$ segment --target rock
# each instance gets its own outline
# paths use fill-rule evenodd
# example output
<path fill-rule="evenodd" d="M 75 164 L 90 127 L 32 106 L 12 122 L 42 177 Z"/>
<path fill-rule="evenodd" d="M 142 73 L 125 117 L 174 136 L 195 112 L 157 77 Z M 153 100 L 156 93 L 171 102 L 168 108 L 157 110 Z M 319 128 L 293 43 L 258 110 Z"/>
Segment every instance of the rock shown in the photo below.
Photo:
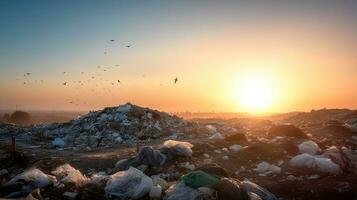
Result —
<path fill-rule="evenodd" d="M 78 193 L 74 192 L 64 192 L 63 195 L 64 199 L 70 200 L 74 200 L 78 197 Z"/>

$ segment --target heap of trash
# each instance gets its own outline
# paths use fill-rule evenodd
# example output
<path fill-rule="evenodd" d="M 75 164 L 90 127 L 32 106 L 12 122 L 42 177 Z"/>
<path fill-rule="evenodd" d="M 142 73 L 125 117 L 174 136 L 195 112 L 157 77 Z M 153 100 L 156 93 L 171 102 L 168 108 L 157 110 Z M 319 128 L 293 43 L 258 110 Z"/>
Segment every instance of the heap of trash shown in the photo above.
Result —
<path fill-rule="evenodd" d="M 144 141 L 167 137 L 172 137 L 174 140 L 188 132 L 191 133 L 197 131 L 197 124 L 186 121 L 179 117 L 147 108 L 141 107 L 129 103 L 116 107 L 111 107 L 101 110 L 92 112 L 65 123 L 55 123 L 44 125 L 37 125 L 25 127 L 8 126 L 1 131 L 15 133 L 19 136 L 27 137 L 31 137 L 31 141 L 48 142 L 48 147 L 67 148 L 73 148 L 75 149 L 109 147 L 117 146 L 121 144 L 132 145 L 138 140 Z"/>

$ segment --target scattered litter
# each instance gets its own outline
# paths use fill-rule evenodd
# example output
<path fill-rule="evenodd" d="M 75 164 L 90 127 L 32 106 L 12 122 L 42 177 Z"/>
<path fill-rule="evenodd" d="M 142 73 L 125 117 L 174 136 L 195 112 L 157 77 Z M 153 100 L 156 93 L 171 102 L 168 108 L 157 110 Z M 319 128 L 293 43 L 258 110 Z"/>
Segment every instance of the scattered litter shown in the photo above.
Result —
<path fill-rule="evenodd" d="M 15 184 L 16 182 L 21 181 L 31 182 L 31 186 L 34 186 L 34 188 L 43 188 L 51 185 L 52 184 L 56 183 L 56 178 L 52 176 L 48 175 L 44 173 L 40 170 L 36 168 L 32 168 L 32 169 L 27 170 L 22 173 L 18 175 L 17 175 L 8 182 L 5 184 L 8 185 Z"/>
<path fill-rule="evenodd" d="M 234 152 L 237 152 L 241 150 L 243 148 L 239 145 L 236 144 L 232 145 L 228 148 Z"/>
<path fill-rule="evenodd" d="M 264 161 L 260 163 L 259 163 L 255 169 L 252 169 L 255 171 L 261 174 L 280 173 L 281 173 L 281 168 L 275 165 L 269 164 L 268 162 Z"/>
<path fill-rule="evenodd" d="M 304 153 L 293 157 L 290 161 L 290 165 L 294 167 L 304 167 L 318 170 L 322 172 L 335 173 L 335 174 L 340 172 L 340 166 L 331 161 L 331 159 L 323 157 L 314 156 L 306 153 Z"/>
<path fill-rule="evenodd" d="M 187 142 L 178 141 L 172 140 L 168 140 L 166 141 L 165 141 L 160 149 L 160 151 L 164 153 L 165 155 L 170 154 L 181 156 L 190 157 L 192 156 L 192 152 L 191 148 L 194 146 L 191 143 Z"/>
<path fill-rule="evenodd" d="M 171 186 L 169 188 L 166 192 L 166 194 L 164 198 L 164 200 L 197 200 L 199 196 L 199 192 L 196 190 L 188 186 L 187 187 L 183 181 L 181 181 L 176 184 L 174 184 Z"/>
<path fill-rule="evenodd" d="M 217 133 L 217 128 L 215 126 L 211 125 L 207 125 L 205 126 L 208 131 L 209 134 L 213 134 Z"/>
<path fill-rule="evenodd" d="M 209 139 L 215 140 L 213 139 L 221 140 L 225 138 L 221 133 L 218 132 L 209 137 Z"/>
<path fill-rule="evenodd" d="M 167 158 L 167 157 L 158 150 L 155 150 L 151 147 L 144 147 L 140 150 L 139 154 L 131 158 L 118 161 L 115 166 L 115 171 L 119 171 L 126 170 L 131 166 L 133 167 L 137 167 L 141 165 L 154 166 L 160 166 L 164 164 Z"/>
<path fill-rule="evenodd" d="M 59 183 L 72 183 L 77 185 L 81 185 L 82 184 L 89 179 L 83 175 L 80 171 L 74 168 L 70 165 L 69 164 L 65 164 L 56 168 L 54 172 L 53 170 L 51 173 L 56 176 Z"/>
<path fill-rule="evenodd" d="M 74 192 L 64 192 L 63 195 L 64 199 L 73 200 L 74 200 L 78 197 L 78 193 Z"/>
<path fill-rule="evenodd" d="M 198 170 L 185 175 L 181 178 L 185 185 L 192 187 L 192 188 L 196 189 L 200 187 L 204 187 L 215 188 L 220 180 L 216 177 L 202 171 Z"/>
<path fill-rule="evenodd" d="M 56 138 L 52 141 L 52 145 L 55 147 L 60 147 L 61 148 L 65 146 L 66 144 L 64 140 L 60 138 Z"/>
<path fill-rule="evenodd" d="M 298 146 L 300 153 L 307 153 L 311 155 L 315 155 L 319 149 L 319 147 L 315 142 L 310 140 L 311 141 L 306 141 L 298 145 Z"/>

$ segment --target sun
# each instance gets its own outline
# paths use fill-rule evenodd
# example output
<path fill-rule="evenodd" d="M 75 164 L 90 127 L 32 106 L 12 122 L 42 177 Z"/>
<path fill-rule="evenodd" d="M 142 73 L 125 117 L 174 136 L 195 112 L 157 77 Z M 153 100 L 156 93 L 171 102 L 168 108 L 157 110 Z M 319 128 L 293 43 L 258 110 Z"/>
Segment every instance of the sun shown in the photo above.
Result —
<path fill-rule="evenodd" d="M 241 80 L 237 83 L 235 91 L 237 100 L 241 107 L 246 111 L 254 113 L 259 113 L 268 111 L 274 102 L 275 94 L 273 85 L 271 80 L 264 76 L 252 75 Z"/>

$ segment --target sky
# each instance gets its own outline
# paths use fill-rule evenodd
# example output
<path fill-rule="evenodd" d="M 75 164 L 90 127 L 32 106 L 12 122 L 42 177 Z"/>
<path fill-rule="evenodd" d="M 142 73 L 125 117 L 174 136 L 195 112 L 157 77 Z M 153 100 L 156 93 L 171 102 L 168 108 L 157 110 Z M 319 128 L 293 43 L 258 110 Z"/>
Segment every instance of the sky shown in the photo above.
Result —
<path fill-rule="evenodd" d="M 0 4 L 0 109 L 14 109 L 16 105 L 23 110 L 93 110 L 129 102 L 143 106 L 171 112 L 191 111 L 196 112 L 252 112 L 256 111 L 273 112 L 305 111 L 322 108 L 357 108 L 357 1 L 285 1 L 281 0 L 247 1 L 118 1 L 82 1 L 2 0 Z"/>

